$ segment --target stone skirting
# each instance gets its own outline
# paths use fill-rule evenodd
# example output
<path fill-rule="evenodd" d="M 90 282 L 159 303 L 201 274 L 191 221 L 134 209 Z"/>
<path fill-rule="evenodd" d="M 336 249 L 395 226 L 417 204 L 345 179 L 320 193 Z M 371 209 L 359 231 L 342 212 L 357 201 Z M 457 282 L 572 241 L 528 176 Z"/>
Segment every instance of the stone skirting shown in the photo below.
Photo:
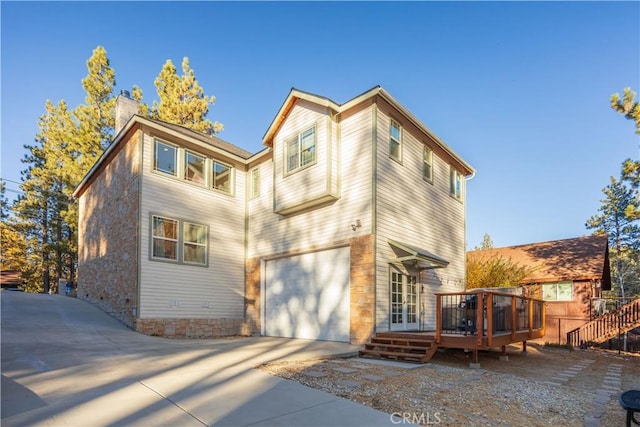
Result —
<path fill-rule="evenodd" d="M 247 336 L 251 335 L 248 327 L 244 319 L 230 319 L 226 318 L 214 319 L 184 319 L 162 318 L 160 319 L 136 319 L 135 326 L 135 330 L 146 335 L 166 337 L 169 338 L 214 338 L 234 336 Z"/>

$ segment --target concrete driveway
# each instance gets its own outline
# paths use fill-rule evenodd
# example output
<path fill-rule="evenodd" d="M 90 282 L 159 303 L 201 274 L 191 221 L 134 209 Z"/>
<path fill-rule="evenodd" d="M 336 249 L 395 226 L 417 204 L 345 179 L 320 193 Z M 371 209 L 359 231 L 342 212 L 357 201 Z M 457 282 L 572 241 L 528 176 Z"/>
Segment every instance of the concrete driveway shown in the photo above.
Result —
<path fill-rule="evenodd" d="M 142 335 L 130 330 L 94 306 L 79 300 L 62 296 L 2 291 L 0 295 L 2 308 L 1 347 L 1 423 L 4 427 L 41 425 L 60 426 L 130 426 L 275 425 L 308 426 L 395 425 L 399 420 L 391 420 L 388 414 L 267 374 L 254 368 L 261 363 L 281 359 L 301 359 L 353 353 L 358 348 L 347 344 L 263 337 L 210 340 L 174 340 Z"/>

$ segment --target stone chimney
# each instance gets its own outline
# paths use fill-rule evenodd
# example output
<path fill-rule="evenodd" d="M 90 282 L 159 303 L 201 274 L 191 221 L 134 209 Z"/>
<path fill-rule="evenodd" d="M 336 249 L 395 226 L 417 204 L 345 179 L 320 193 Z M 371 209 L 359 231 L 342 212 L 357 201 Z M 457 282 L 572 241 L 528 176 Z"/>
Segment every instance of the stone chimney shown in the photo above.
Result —
<path fill-rule="evenodd" d="M 115 136 L 124 128 L 126 124 L 134 115 L 138 113 L 138 105 L 137 101 L 131 98 L 129 91 L 123 89 L 116 99 L 115 112 Z"/>

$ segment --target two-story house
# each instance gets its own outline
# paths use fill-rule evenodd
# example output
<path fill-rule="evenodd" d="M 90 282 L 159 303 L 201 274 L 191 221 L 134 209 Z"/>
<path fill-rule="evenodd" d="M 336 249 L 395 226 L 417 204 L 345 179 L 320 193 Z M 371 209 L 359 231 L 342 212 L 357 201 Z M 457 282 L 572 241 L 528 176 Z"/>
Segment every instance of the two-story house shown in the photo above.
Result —
<path fill-rule="evenodd" d="M 435 329 L 435 292 L 463 291 L 465 274 L 465 178 L 473 175 L 475 170 L 381 87 L 376 87 L 342 104 L 316 95 L 292 89 L 263 137 L 265 149 L 253 155 L 225 141 L 178 126 L 135 115 L 136 102 L 122 95 L 117 98 L 117 136 L 74 193 L 80 203 L 78 297 L 94 303 L 140 332 L 164 336 L 199 337 L 251 334 L 364 343 L 374 331 Z"/>

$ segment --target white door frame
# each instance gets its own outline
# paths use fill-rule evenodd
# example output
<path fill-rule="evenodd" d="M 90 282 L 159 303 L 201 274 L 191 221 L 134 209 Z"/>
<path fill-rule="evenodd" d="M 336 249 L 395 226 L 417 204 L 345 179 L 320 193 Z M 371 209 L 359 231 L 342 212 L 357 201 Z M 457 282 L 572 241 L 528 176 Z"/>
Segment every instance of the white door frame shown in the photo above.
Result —
<path fill-rule="evenodd" d="M 419 330 L 419 319 L 420 313 L 419 308 L 420 294 L 419 296 L 420 289 L 419 276 L 417 272 L 401 271 L 392 267 L 389 270 L 389 293 L 390 297 L 389 302 L 389 331 Z"/>

